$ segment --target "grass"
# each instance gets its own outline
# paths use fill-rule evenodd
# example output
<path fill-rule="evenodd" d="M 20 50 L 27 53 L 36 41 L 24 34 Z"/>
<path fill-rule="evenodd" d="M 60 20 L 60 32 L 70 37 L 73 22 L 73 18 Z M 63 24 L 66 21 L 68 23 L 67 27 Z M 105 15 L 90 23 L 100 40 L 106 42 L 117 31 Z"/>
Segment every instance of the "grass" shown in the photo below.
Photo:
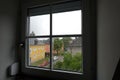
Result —
<path fill-rule="evenodd" d="M 41 60 L 39 60 L 31 64 L 31 66 L 38 66 L 43 63 L 43 61 L 47 60 L 48 62 L 49 58 L 50 57 L 47 57 Z"/>

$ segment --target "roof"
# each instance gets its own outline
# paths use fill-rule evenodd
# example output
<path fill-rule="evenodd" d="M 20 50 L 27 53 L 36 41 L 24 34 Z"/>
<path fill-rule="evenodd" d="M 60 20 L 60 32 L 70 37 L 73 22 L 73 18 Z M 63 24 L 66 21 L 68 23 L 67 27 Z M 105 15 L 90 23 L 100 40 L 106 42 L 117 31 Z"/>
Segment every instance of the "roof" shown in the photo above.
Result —
<path fill-rule="evenodd" d="M 68 45 L 68 47 L 81 47 L 82 45 L 82 38 L 81 37 L 77 37 L 73 40 L 72 40 L 71 44 Z"/>

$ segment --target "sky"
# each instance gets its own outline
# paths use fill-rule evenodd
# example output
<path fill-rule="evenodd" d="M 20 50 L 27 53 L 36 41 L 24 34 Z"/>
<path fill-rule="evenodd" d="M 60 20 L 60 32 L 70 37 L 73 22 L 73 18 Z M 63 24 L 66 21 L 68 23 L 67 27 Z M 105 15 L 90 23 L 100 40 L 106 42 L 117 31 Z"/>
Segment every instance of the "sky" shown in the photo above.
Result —
<path fill-rule="evenodd" d="M 77 10 L 77 11 L 64 12 L 60 13 L 54 13 L 52 16 L 52 31 L 53 33 L 51 34 L 56 35 L 62 35 L 77 34 L 82 34 L 82 23 L 81 18 L 82 20 L 81 15 L 81 10 Z M 36 36 L 46 35 L 50 35 L 50 15 L 48 14 L 44 15 L 42 15 L 32 16 L 30 18 L 30 33 L 33 32 L 34 32 Z"/>

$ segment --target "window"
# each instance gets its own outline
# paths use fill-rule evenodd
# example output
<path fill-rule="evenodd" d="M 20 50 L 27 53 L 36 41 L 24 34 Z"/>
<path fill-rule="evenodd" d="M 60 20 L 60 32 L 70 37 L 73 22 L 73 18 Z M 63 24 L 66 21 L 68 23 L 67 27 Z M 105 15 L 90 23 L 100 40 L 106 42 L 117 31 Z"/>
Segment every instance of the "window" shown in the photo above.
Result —
<path fill-rule="evenodd" d="M 83 80 L 84 79 L 95 80 L 96 77 L 94 77 L 96 73 L 96 65 L 95 67 L 96 60 L 95 56 L 96 52 L 96 45 L 95 30 L 96 28 L 93 29 L 94 25 L 89 22 L 90 17 L 87 17 L 87 13 L 84 12 L 88 9 L 84 8 L 86 5 L 82 7 L 81 3 L 85 3 L 84 2 L 77 0 L 69 0 L 71 1 L 66 1 L 55 3 L 53 3 L 46 5 L 29 8 L 27 6 L 26 11 L 27 15 L 23 17 L 26 18 L 25 33 L 25 38 L 23 38 L 25 41 L 25 50 L 24 48 L 25 53 L 21 56 L 25 58 L 23 59 L 22 60 L 22 71 L 23 73 L 37 76 L 41 76 L 58 78 L 58 76 L 61 76 L 60 80 L 61 79 L 69 79 L 67 80 L 73 79 L 77 80 L 81 79 Z"/>
<path fill-rule="evenodd" d="M 82 61 L 83 63 L 82 56 L 82 34 L 81 17 L 81 10 L 77 10 L 73 11 L 68 11 L 64 12 L 52 13 L 52 20 L 51 18 L 52 25 L 50 30 L 50 14 L 30 16 L 29 19 L 29 35 L 27 39 L 29 39 L 29 47 L 28 49 L 32 52 L 27 53 L 29 62 L 28 60 L 29 65 L 28 66 L 43 68 L 47 68 L 55 70 L 61 70 L 69 71 L 82 72 Z M 42 37 L 43 35 L 44 37 L 44 38 Z M 49 58 L 53 57 L 52 58 L 52 59 Z M 51 35 L 50 33 L 51 31 Z M 53 50 L 50 50 L 51 49 Z"/>

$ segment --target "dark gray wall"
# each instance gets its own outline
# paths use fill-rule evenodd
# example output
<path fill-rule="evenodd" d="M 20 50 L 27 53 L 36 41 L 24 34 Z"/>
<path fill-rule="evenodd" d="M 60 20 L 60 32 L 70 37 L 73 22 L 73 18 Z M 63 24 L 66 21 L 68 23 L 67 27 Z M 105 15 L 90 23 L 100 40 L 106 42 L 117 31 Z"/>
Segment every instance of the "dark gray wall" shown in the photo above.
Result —
<path fill-rule="evenodd" d="M 98 0 L 98 80 L 112 80 L 113 75 L 119 58 L 120 56 L 120 0 Z"/>
<path fill-rule="evenodd" d="M 9 66 L 17 60 L 16 45 L 17 35 L 18 37 L 17 31 L 19 27 L 19 26 L 18 22 L 19 24 L 18 17 L 19 19 L 19 14 L 18 14 L 20 9 L 19 6 L 19 1 L 17 0 L 0 0 L 0 80 L 14 80 L 7 75 L 7 70 Z"/>

